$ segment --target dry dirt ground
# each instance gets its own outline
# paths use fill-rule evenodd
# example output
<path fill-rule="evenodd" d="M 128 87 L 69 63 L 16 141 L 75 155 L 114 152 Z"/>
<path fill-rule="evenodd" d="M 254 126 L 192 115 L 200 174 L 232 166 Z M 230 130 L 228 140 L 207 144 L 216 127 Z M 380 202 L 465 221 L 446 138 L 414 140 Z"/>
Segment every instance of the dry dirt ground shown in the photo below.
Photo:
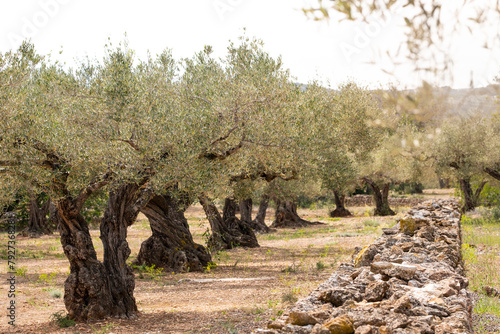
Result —
<path fill-rule="evenodd" d="M 7 261 L 3 259 L 1 267 L 2 279 L 0 295 L 0 307 L 3 311 L 0 323 L 0 333 L 249 333 L 259 327 L 264 327 L 269 320 L 279 315 L 299 298 L 303 297 L 328 278 L 333 270 L 340 262 L 348 260 L 355 247 L 368 244 L 380 234 L 382 227 L 391 226 L 397 217 L 370 217 L 370 207 L 350 208 L 355 217 L 340 219 L 328 218 L 328 209 L 308 210 L 299 210 L 299 214 L 309 220 L 320 221 L 325 224 L 302 229 L 284 229 L 258 237 L 261 248 L 224 251 L 214 255 L 215 267 L 209 268 L 203 273 L 191 273 L 175 274 L 166 272 L 136 272 L 135 296 L 140 313 L 137 319 L 130 320 L 116 319 L 61 328 L 52 319 L 53 314 L 65 310 L 62 295 L 64 282 L 69 272 L 69 264 L 64 255 L 57 234 L 36 239 L 17 237 L 16 242 L 17 269 L 16 284 L 16 327 L 7 325 L 6 309 L 8 301 Z M 200 206 L 193 206 L 186 213 L 194 239 L 199 243 L 205 243 L 204 234 L 209 227 Z M 146 218 L 142 217 L 130 228 L 128 238 L 132 252 L 131 260 L 137 255 L 141 243 L 151 234 Z M 98 229 L 91 232 L 98 256 L 102 258 L 102 247 L 100 243 Z M 4 232 L 0 237 L 1 248 L 7 248 L 7 236 Z M 432 192 L 428 197 L 449 197 L 449 193 Z M 271 223 L 274 212 L 270 208 L 267 223 Z M 408 208 L 395 208 L 399 213 L 405 212 Z"/>

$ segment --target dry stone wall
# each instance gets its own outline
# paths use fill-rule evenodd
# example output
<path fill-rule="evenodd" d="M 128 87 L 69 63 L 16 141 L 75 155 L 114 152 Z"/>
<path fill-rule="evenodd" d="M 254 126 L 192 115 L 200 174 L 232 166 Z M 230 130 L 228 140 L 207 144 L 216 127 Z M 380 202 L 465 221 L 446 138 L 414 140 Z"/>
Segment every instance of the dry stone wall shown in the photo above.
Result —
<path fill-rule="evenodd" d="M 465 276 L 461 252 L 461 238 L 459 206 L 454 200 L 437 200 L 423 203 L 409 211 L 394 227 L 383 230 L 383 235 L 371 244 L 355 252 L 350 263 L 343 263 L 327 281 L 323 283 L 307 297 L 298 301 L 291 309 L 275 321 L 270 322 L 267 329 L 258 329 L 255 333 L 277 334 L 282 333 L 311 334 L 391 334 L 472 333 L 471 317 L 472 307 L 471 299 L 467 290 L 468 282 Z"/>
<path fill-rule="evenodd" d="M 345 199 L 345 205 L 350 207 L 369 206 L 373 206 L 373 196 L 369 195 L 354 195 Z M 403 198 L 389 197 L 388 199 L 390 207 L 404 206 L 408 207 L 412 207 L 423 203 L 426 199 L 418 198 Z"/>

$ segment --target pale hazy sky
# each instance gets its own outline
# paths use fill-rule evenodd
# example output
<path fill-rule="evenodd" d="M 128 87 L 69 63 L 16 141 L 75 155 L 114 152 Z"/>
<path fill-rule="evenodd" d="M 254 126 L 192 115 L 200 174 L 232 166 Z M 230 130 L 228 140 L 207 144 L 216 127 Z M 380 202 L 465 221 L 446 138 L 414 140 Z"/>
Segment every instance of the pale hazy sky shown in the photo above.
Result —
<path fill-rule="evenodd" d="M 191 56 L 205 45 L 212 45 L 217 56 L 223 56 L 230 39 L 234 40 L 243 33 L 243 27 L 247 30 L 247 36 L 260 38 L 264 41 L 266 50 L 275 56 L 281 55 L 285 65 L 301 83 L 314 79 L 328 81 L 334 86 L 349 79 L 373 87 L 390 82 L 402 87 L 416 87 L 423 79 L 415 74 L 408 65 L 400 65 L 391 76 L 381 70 L 391 68 L 391 62 L 378 55 L 388 49 L 394 50 L 403 42 L 401 14 L 395 13 L 389 18 L 384 19 L 373 17 L 369 24 L 349 22 L 316 22 L 305 17 L 299 8 L 308 7 L 315 1 L 293 0 L 209 0 L 176 1 L 162 0 L 129 1 L 61 0 L 0 0 L 0 51 L 4 52 L 18 46 L 20 39 L 30 37 L 41 54 L 52 52 L 54 58 L 74 65 L 74 58 L 102 56 L 108 37 L 115 43 L 123 40 L 126 32 L 130 47 L 134 49 L 139 57 L 143 57 L 148 50 L 155 55 L 168 46 L 177 58 Z M 485 50 L 475 36 L 465 34 L 457 39 L 450 51 L 453 55 L 455 65 L 454 82 L 438 82 L 439 85 L 450 85 L 457 88 L 469 87 L 472 72 L 475 86 L 487 86 L 500 71 L 498 50 Z M 62 46 L 64 52 L 59 55 Z"/>

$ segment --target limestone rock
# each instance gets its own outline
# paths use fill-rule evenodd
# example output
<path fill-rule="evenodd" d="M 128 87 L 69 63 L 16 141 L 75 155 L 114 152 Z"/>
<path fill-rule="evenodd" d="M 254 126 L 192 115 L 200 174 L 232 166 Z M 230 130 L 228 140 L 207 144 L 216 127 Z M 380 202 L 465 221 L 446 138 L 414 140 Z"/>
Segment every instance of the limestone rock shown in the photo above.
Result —
<path fill-rule="evenodd" d="M 294 311 L 296 312 L 290 312 L 288 320 L 288 323 L 290 323 L 293 325 L 303 326 L 310 325 L 314 325 L 318 323 L 318 320 L 309 314 L 305 312 L 300 312 Z"/>
<path fill-rule="evenodd" d="M 386 282 L 380 281 L 376 281 L 371 283 L 367 286 L 365 293 L 365 300 L 369 302 L 374 302 L 381 301 L 384 297 L 390 285 Z"/>
<path fill-rule="evenodd" d="M 358 327 L 355 331 L 355 334 L 375 334 L 375 332 L 371 325 L 364 325 L 366 326 L 362 326 Z"/>
<path fill-rule="evenodd" d="M 406 295 L 404 295 L 395 302 L 394 307 L 394 312 L 399 313 L 405 313 L 405 311 L 411 309 L 412 305 L 411 306 L 410 298 Z"/>
<path fill-rule="evenodd" d="M 325 302 L 330 302 L 333 306 L 337 307 L 341 306 L 348 300 L 361 301 L 363 298 L 360 292 L 354 289 L 344 288 L 336 288 L 322 292 L 318 299 Z"/>
<path fill-rule="evenodd" d="M 331 334 L 353 334 L 354 332 L 353 322 L 351 318 L 347 315 L 342 315 L 342 316 L 332 319 L 324 324 L 322 325 L 329 330 Z"/>
<path fill-rule="evenodd" d="M 330 334 L 330 330 L 322 325 L 320 324 L 316 324 L 313 328 L 311 334 Z"/>
<path fill-rule="evenodd" d="M 372 244 L 372 245 L 367 246 L 360 251 L 354 260 L 354 263 L 355 267 L 359 267 L 371 265 L 370 264 L 377 253 L 378 251 L 376 246 Z"/>
<path fill-rule="evenodd" d="M 371 271 L 375 273 L 379 273 L 384 274 L 390 277 L 396 277 L 408 281 L 414 278 L 417 268 L 416 266 L 400 264 L 388 262 L 375 262 L 371 264 Z"/>

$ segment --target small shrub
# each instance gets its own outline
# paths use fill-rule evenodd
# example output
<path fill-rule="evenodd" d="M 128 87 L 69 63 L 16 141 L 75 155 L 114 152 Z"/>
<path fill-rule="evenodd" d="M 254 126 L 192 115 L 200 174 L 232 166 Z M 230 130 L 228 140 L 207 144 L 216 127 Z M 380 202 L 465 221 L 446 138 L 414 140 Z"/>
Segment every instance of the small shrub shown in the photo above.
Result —
<path fill-rule="evenodd" d="M 326 268 L 326 265 L 322 262 L 320 261 L 316 263 L 316 268 L 319 272 L 320 271 Z"/>
<path fill-rule="evenodd" d="M 500 186 L 493 184 L 487 183 L 481 192 L 480 196 L 480 200 L 484 205 L 489 206 L 499 207 L 500 205 Z"/>
<path fill-rule="evenodd" d="M 64 312 L 65 311 L 58 311 L 60 312 L 53 313 L 51 316 L 51 321 L 55 321 L 60 328 L 65 328 L 75 326 L 76 324 L 74 320 L 70 319 L 68 314 L 67 314 L 63 316 Z"/>
<path fill-rule="evenodd" d="M 500 223 L 500 205 L 496 206 L 491 210 L 491 217 L 494 221 L 496 223 Z"/>

